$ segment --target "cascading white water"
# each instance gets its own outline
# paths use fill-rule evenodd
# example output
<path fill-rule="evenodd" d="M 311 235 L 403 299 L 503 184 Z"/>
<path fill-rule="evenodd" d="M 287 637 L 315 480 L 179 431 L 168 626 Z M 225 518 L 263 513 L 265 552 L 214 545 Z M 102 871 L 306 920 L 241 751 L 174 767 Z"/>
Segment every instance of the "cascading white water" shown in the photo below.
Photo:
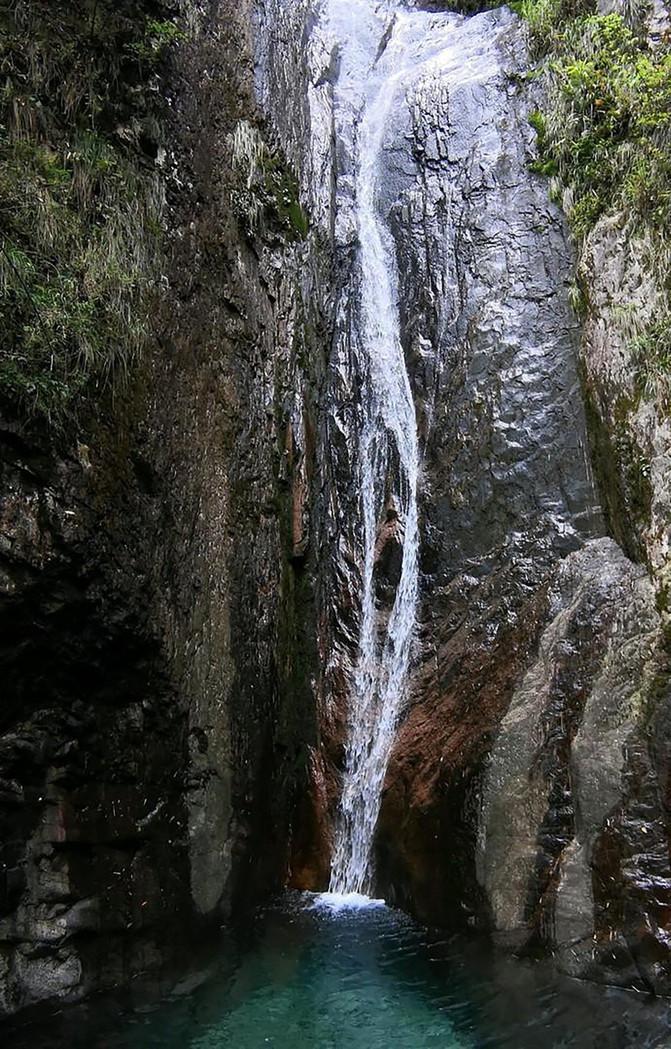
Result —
<path fill-rule="evenodd" d="M 354 153 L 354 207 L 358 244 L 355 348 L 363 384 L 362 405 L 365 412 L 359 448 L 363 550 L 361 610 L 358 657 L 350 700 L 348 736 L 340 820 L 337 828 L 330 885 L 331 893 L 369 893 L 372 888 L 371 850 L 383 784 L 407 677 L 418 592 L 418 520 L 417 497 L 419 454 L 415 409 L 401 342 L 394 244 L 379 203 L 383 144 L 393 100 L 415 58 L 407 55 L 400 23 L 407 17 L 395 4 L 376 5 L 370 0 L 330 1 L 330 15 L 340 32 L 341 52 L 340 90 L 345 101 L 358 97 L 360 115 Z M 398 517 L 398 537 L 402 543 L 402 563 L 392 608 L 386 624 L 380 622 L 375 593 L 375 561 L 381 517 L 391 501 Z M 392 28 L 382 57 L 375 58 L 388 30 Z"/>

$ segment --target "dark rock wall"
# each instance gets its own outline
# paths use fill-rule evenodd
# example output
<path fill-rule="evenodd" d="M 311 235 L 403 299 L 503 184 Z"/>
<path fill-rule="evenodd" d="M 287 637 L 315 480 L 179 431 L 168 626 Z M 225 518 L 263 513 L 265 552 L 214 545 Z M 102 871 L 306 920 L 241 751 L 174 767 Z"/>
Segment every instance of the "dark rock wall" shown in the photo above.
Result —
<path fill-rule="evenodd" d="M 346 331 L 351 323 L 348 282 L 354 244 L 343 244 L 336 230 L 336 185 L 339 169 L 348 162 L 334 135 L 333 84 L 338 64 L 337 50 L 323 27 L 312 0 L 288 4 L 280 0 L 264 0 L 257 12 L 257 81 L 262 107 L 268 118 L 268 131 L 282 146 L 300 174 L 301 191 L 310 215 L 314 254 L 321 263 L 320 295 L 323 326 L 319 335 L 325 356 L 314 432 L 315 468 L 311 557 L 306 566 L 314 585 L 315 645 L 312 672 L 314 682 L 313 703 L 317 733 L 308 743 L 309 783 L 293 828 L 290 883 L 299 889 L 326 889 L 329 880 L 333 822 L 339 801 L 349 677 L 355 653 L 360 577 L 356 556 L 359 517 L 353 422 L 358 416 L 360 391 L 350 356 Z"/>
<path fill-rule="evenodd" d="M 3 1009 L 10 1010 L 47 996 L 77 994 L 100 971 L 104 981 L 115 981 L 129 965 L 143 966 L 152 953 L 151 931 L 175 911 L 188 870 L 183 798 L 185 739 L 183 710 L 177 705 L 139 585 L 146 575 L 132 534 L 127 533 L 123 516 L 134 507 L 121 486 L 96 487 L 97 470 L 86 446 L 79 445 L 77 458 L 45 456 L 37 446 L 4 429 L 2 449 L 3 488 L 2 631 L 2 866 L 1 979 Z M 113 493 L 121 497 L 116 505 L 108 500 Z"/>
<path fill-rule="evenodd" d="M 0 1001 L 7 1012 L 51 997 L 74 999 L 97 987 L 116 985 L 162 962 L 183 935 L 282 885 L 286 876 L 290 816 L 305 773 L 314 718 L 309 669 L 313 664 L 313 600 L 309 572 L 317 397 L 322 355 L 316 266 L 299 210 L 293 227 L 261 172 L 250 189 L 242 139 L 262 143 L 255 97 L 250 6 L 214 2 L 184 10 L 187 35 L 165 77 L 169 101 L 168 152 L 162 160 L 167 198 L 166 256 L 153 319 L 155 342 L 126 390 L 104 400 L 74 441 L 60 441 L 9 419 L 2 426 L 1 662 L 3 686 L 0 765 L 2 787 L 0 881 Z M 291 191 L 293 177 L 285 156 L 272 152 L 272 175 Z"/>

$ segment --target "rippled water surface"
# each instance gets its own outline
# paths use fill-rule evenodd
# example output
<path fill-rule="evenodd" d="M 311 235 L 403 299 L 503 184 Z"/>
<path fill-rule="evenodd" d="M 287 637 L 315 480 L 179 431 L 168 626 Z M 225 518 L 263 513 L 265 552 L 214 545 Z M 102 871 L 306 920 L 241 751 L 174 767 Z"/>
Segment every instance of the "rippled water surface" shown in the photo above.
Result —
<path fill-rule="evenodd" d="M 226 951 L 202 970 L 182 975 L 168 998 L 152 1004 L 135 1000 L 135 1011 L 125 1016 L 107 1003 L 63 1015 L 46 1029 L 25 1027 L 10 1044 L 46 1047 L 61 1045 L 91 1049 L 225 1049 L 390 1049 L 478 1049 L 488 1047 L 517 1049 L 575 1047 L 610 1049 L 671 1046 L 668 1006 L 622 991 L 597 988 L 559 977 L 545 964 L 517 961 L 495 954 L 485 943 L 437 940 L 402 915 L 383 906 L 335 906 L 304 897 L 288 900 L 258 916 L 243 933 L 235 961 Z"/>

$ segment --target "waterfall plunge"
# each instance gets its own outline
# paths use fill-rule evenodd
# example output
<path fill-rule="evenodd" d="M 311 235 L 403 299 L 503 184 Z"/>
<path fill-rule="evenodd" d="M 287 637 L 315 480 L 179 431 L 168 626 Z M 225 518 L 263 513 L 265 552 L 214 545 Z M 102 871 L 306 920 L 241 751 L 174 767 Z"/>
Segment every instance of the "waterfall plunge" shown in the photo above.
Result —
<path fill-rule="evenodd" d="M 359 470 L 363 539 L 362 593 L 358 656 L 350 699 L 344 782 L 329 891 L 336 894 L 366 894 L 372 890 L 371 851 L 386 770 L 407 678 L 418 591 L 418 522 L 417 495 L 419 456 L 415 409 L 401 343 L 394 244 L 379 205 L 383 143 L 393 101 L 417 63 L 402 30 L 417 17 L 390 4 L 376 7 L 368 0 L 330 0 L 330 24 L 340 40 L 341 70 L 334 94 L 347 113 L 358 100 L 358 132 L 354 146 L 354 209 L 358 238 L 356 328 L 356 358 L 360 367 L 364 418 L 359 438 Z M 375 598 L 375 563 L 380 521 L 391 496 L 397 515 L 402 548 L 401 571 L 388 621 L 382 625 Z"/>

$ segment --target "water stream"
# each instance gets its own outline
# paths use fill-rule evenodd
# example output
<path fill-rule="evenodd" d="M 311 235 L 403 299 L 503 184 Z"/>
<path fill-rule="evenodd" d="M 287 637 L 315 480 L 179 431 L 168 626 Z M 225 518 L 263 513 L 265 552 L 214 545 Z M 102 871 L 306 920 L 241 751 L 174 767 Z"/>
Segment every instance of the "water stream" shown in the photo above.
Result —
<path fill-rule="evenodd" d="M 358 110 L 354 148 L 354 210 L 359 250 L 351 284 L 357 295 L 354 343 L 363 384 L 361 402 L 365 415 L 360 435 L 360 482 L 363 547 L 361 610 L 358 656 L 350 702 L 348 735 L 340 821 L 337 828 L 330 887 L 332 893 L 369 893 L 372 889 L 371 849 L 385 775 L 408 670 L 418 591 L 418 520 L 417 497 L 419 454 L 415 408 L 401 341 L 395 251 L 381 203 L 382 151 L 392 103 L 416 65 L 415 55 L 409 55 L 404 27 L 414 16 L 392 4 L 376 6 L 368 0 L 331 0 L 329 7 L 330 26 L 340 41 L 340 71 L 335 90 L 336 128 L 344 123 L 343 135 L 351 135 L 352 109 Z M 402 547 L 401 568 L 390 613 L 385 621 L 377 606 L 375 573 L 382 524 L 386 514 Z"/>

